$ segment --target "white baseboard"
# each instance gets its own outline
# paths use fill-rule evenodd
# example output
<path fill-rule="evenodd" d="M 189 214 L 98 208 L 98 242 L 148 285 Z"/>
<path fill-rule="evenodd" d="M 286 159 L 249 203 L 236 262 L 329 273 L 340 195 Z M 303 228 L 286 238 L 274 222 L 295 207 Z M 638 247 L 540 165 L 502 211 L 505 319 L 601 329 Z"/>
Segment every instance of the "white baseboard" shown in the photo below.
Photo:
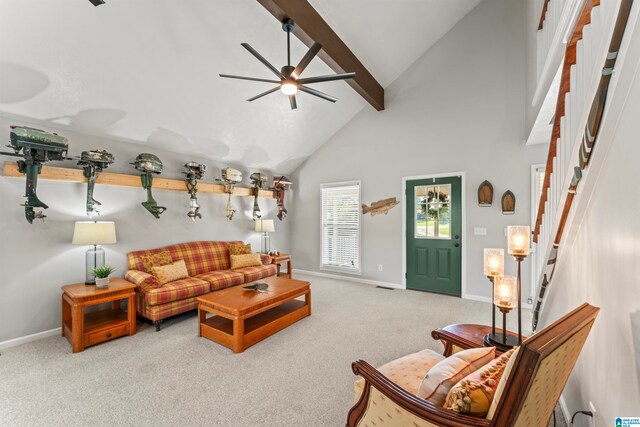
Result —
<path fill-rule="evenodd" d="M 53 329 L 29 335 L 8 340 L 0 342 L 0 350 L 6 349 L 12 347 L 52 336 L 61 334 L 61 328 L 59 327 Z"/>
<path fill-rule="evenodd" d="M 564 395 L 561 395 L 559 399 L 559 405 L 560 407 L 566 422 L 566 426 L 570 426 L 571 418 L 571 414 L 570 414 L 564 398 Z"/>
<path fill-rule="evenodd" d="M 376 281 L 377 280 L 364 279 L 357 277 L 338 275 L 340 274 L 334 274 L 319 272 L 304 270 L 297 269 L 293 269 L 293 273 L 305 274 L 308 275 L 335 279 L 353 282 L 368 284 L 376 286 L 381 286 L 396 289 L 404 289 L 403 285 L 388 282 Z"/>

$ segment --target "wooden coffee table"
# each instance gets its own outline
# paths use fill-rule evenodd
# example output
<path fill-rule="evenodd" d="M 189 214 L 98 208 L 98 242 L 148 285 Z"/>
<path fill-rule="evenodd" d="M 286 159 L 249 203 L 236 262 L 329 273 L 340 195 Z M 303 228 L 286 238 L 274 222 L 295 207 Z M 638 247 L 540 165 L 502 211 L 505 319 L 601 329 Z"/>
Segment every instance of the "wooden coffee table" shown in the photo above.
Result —
<path fill-rule="evenodd" d="M 274 276 L 258 280 L 269 284 L 269 288 L 265 292 L 255 291 L 249 291 L 243 288 L 246 284 L 212 292 L 206 295 L 198 297 L 199 335 L 205 337 L 229 348 L 238 353 L 303 318 L 311 315 L 311 294 L 309 282 Z M 304 296 L 304 300 L 295 299 Z M 214 314 L 207 318 L 207 313 Z"/>

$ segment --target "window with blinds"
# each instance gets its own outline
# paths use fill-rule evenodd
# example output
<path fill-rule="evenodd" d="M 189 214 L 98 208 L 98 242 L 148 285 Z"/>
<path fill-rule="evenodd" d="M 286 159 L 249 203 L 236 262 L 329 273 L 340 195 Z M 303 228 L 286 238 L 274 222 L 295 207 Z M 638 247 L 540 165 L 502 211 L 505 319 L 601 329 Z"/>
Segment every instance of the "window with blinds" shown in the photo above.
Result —
<path fill-rule="evenodd" d="M 360 273 L 360 182 L 346 182 L 333 184 L 321 184 L 321 191 L 322 227 L 321 268 L 324 269 L 355 273 Z"/>

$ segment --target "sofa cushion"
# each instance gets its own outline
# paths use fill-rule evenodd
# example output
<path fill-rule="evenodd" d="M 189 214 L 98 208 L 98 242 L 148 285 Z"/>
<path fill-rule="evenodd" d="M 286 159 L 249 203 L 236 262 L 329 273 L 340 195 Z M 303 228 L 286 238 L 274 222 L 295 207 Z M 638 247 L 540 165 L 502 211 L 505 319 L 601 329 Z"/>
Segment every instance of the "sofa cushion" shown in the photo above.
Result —
<path fill-rule="evenodd" d="M 210 283 L 210 290 L 212 291 L 244 283 L 244 274 L 229 270 L 224 270 L 222 271 L 214 271 L 206 273 L 201 274 L 195 277 L 199 279 L 204 280 Z"/>
<path fill-rule="evenodd" d="M 257 253 L 249 253 L 251 254 L 234 255 L 230 255 L 231 270 L 236 270 L 242 268 L 262 265 L 261 256 Z"/>
<path fill-rule="evenodd" d="M 503 354 L 477 370 L 468 375 L 452 387 L 447 396 L 444 407 L 453 410 L 454 412 L 467 414 L 482 417 L 486 416 L 493 400 L 496 389 L 508 362 L 514 350 L 512 349 Z"/>
<path fill-rule="evenodd" d="M 189 277 L 184 260 L 180 260 L 170 264 L 162 266 L 154 266 L 152 269 L 152 274 L 157 278 L 160 285 L 164 285 L 164 284 Z"/>
<path fill-rule="evenodd" d="M 153 289 L 144 294 L 146 305 L 157 305 L 180 300 L 187 298 L 201 295 L 210 292 L 210 286 L 209 282 L 193 277 L 187 277 L 189 278 L 182 279 L 168 283 L 158 288 Z"/>
<path fill-rule="evenodd" d="M 173 260 L 169 252 L 165 249 L 158 252 L 147 254 L 140 256 L 140 260 L 142 264 L 144 271 L 150 274 L 152 274 L 153 267 L 166 265 L 171 264 Z"/>
<path fill-rule="evenodd" d="M 259 265 L 261 266 L 247 267 L 235 270 L 233 271 L 244 274 L 244 282 L 246 283 L 261 279 L 267 277 L 276 275 L 277 271 L 276 265 Z"/>
<path fill-rule="evenodd" d="M 403 389 L 415 395 L 416 394 L 425 375 L 432 367 L 445 358 L 444 356 L 430 349 L 426 349 L 400 358 L 380 366 L 377 370 Z M 356 401 L 358 400 L 363 390 L 365 380 L 363 378 L 355 382 L 354 388 Z"/>
<path fill-rule="evenodd" d="M 127 253 L 128 261 L 128 268 L 132 270 L 140 270 L 145 271 L 142 261 L 143 255 L 150 255 L 159 253 L 166 249 L 173 260 L 184 260 L 186 264 L 189 275 L 192 277 L 212 271 L 227 270 L 230 268 L 230 264 L 228 246 L 231 243 L 243 243 L 237 241 L 231 242 L 209 241 L 197 241 L 167 246 L 168 247 L 146 250 L 135 251 Z"/>
<path fill-rule="evenodd" d="M 502 375 L 496 387 L 495 393 L 488 412 L 486 416 L 487 419 L 491 420 L 494 415 L 503 393 L 508 379 L 515 363 L 520 347 L 516 347 L 511 355 Z"/>
<path fill-rule="evenodd" d="M 252 252 L 251 243 L 245 244 L 241 242 L 237 243 L 235 242 L 231 242 L 228 246 L 230 256 L 235 255 L 251 254 Z"/>
<path fill-rule="evenodd" d="M 491 361 L 495 355 L 495 347 L 481 347 L 461 351 L 450 356 L 440 362 L 427 372 L 419 388 L 417 395 L 439 406 L 443 406 L 449 390 L 459 381 L 468 375 Z"/>

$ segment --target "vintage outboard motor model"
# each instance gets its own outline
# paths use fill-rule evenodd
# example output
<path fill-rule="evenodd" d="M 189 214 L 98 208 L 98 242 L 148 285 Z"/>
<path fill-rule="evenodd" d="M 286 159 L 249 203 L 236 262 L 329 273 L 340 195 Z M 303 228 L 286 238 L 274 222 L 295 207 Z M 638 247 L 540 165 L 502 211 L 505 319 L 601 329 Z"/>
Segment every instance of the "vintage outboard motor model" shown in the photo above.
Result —
<path fill-rule="evenodd" d="M 13 149 L 14 153 L 1 152 L 0 154 L 20 157 L 24 159 L 17 161 L 19 171 L 26 174 L 26 201 L 23 205 L 25 209 L 25 217 L 30 224 L 35 219 L 43 219 L 47 216 L 40 210 L 33 210 L 37 208 L 47 209 L 49 207 L 37 197 L 37 179 L 44 162 L 55 160 L 67 160 L 68 143 L 66 138 L 53 133 L 28 127 L 11 126 L 10 139 L 10 145 L 6 146 Z"/>
<path fill-rule="evenodd" d="M 222 181 L 224 184 L 224 192 L 228 194 L 228 199 L 226 209 L 226 217 L 228 221 L 231 221 L 235 212 L 236 212 L 233 206 L 231 197 L 233 193 L 236 184 L 242 181 L 242 174 L 239 170 L 232 168 L 228 167 L 222 170 L 222 179 L 216 181 Z"/>
<path fill-rule="evenodd" d="M 93 194 L 96 180 L 100 172 L 107 168 L 115 159 L 113 155 L 104 150 L 92 150 L 88 151 L 82 151 L 78 164 L 83 167 L 83 175 L 88 179 L 86 208 L 86 212 L 89 217 L 99 216 L 99 211 L 95 209 L 95 205 L 101 205 L 101 203 L 93 198 Z"/>
<path fill-rule="evenodd" d="M 163 167 L 163 165 L 160 159 L 155 155 L 148 153 L 141 153 L 136 158 L 133 164 L 137 170 L 142 171 L 141 178 L 142 186 L 147 192 L 147 200 L 141 204 L 156 218 L 159 219 L 161 214 L 166 211 L 166 207 L 158 206 L 152 195 L 153 174 L 161 174 Z"/>
<path fill-rule="evenodd" d="M 287 215 L 287 210 L 284 205 L 285 191 L 291 187 L 292 183 L 287 177 L 283 176 L 274 176 L 274 181 L 272 189 L 275 193 L 277 203 L 278 211 L 277 217 L 282 221 Z"/>
<path fill-rule="evenodd" d="M 260 189 L 264 187 L 268 180 L 267 176 L 259 172 L 255 172 L 250 175 L 250 179 L 253 185 L 252 192 L 254 197 L 253 212 L 253 219 L 254 221 L 261 218 L 261 214 L 258 202 L 259 193 Z"/>
<path fill-rule="evenodd" d="M 188 170 L 184 173 L 186 177 L 185 179 L 188 193 L 190 194 L 190 208 L 187 216 L 195 222 L 196 218 L 203 218 L 199 212 L 200 206 L 198 205 L 196 196 L 197 190 L 197 181 L 202 178 L 207 169 L 206 165 L 195 162 L 188 162 L 184 167 Z"/>

